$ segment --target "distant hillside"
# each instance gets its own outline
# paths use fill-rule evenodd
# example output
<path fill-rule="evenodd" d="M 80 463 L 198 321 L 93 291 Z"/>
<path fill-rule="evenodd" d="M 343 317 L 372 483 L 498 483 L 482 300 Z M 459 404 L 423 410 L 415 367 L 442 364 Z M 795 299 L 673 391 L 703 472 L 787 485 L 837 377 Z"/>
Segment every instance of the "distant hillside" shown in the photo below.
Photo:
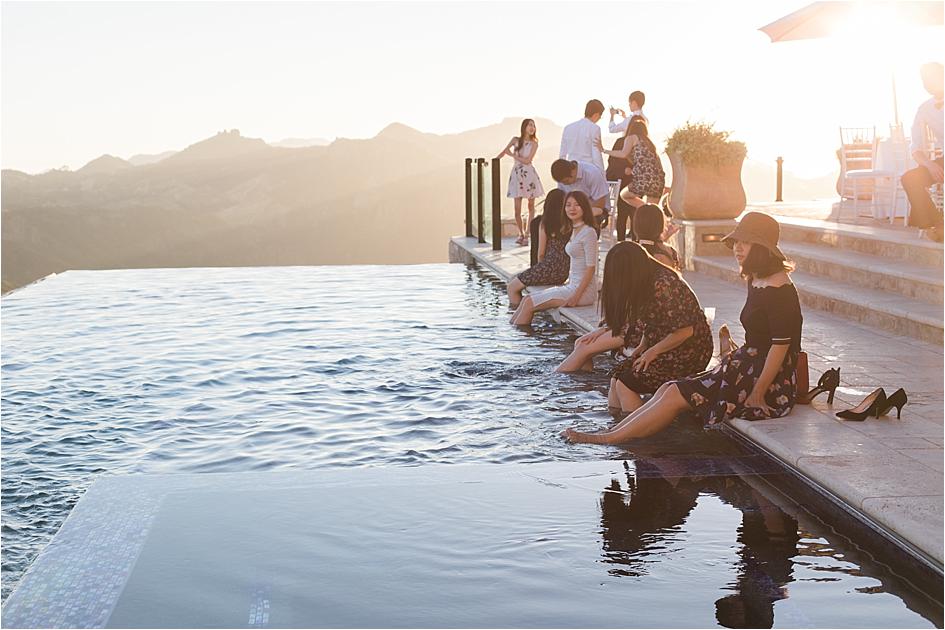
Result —
<path fill-rule="evenodd" d="M 493 157 L 518 130 L 520 119 L 507 119 L 495 125 L 452 135 L 428 134 L 394 123 L 369 140 L 339 139 L 326 146 L 278 147 L 227 130 L 154 162 L 139 164 L 104 155 L 75 172 L 54 170 L 36 176 L 8 169 L 2 172 L 2 287 L 4 292 L 54 272 L 66 270 L 146 267 L 424 263 L 446 261 L 448 237 L 463 232 L 464 157 Z M 557 156 L 561 127 L 539 118 L 540 149 L 535 164 L 546 190 L 551 188 L 550 164 Z M 743 173 L 749 199 L 773 199 L 774 170 L 748 162 Z M 505 215 L 511 216 L 511 200 L 504 198 L 511 161 L 504 159 L 501 186 Z M 804 183 L 787 176 L 784 190 L 793 192 Z M 814 191 L 821 183 L 812 184 L 810 197 L 832 195 L 831 180 L 827 192 Z"/>
<path fill-rule="evenodd" d="M 167 158 L 176 153 L 176 151 L 168 151 L 157 154 L 137 154 L 129 158 L 128 162 L 135 166 L 138 166 L 155 163 Z"/>
<path fill-rule="evenodd" d="M 272 146 L 286 148 L 299 148 L 313 146 L 324 146 L 329 145 L 332 141 L 322 138 L 288 138 L 278 141 L 268 143 Z"/>

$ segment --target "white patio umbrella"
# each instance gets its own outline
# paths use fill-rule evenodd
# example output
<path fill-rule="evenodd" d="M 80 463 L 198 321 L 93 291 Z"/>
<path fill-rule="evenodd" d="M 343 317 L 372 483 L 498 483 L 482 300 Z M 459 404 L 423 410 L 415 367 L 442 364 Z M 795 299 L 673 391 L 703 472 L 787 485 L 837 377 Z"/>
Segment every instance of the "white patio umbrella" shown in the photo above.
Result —
<path fill-rule="evenodd" d="M 844 33 L 853 25 L 872 31 L 862 35 L 881 37 L 885 29 L 894 24 L 906 27 L 918 27 L 941 26 L 945 17 L 945 3 L 938 1 L 907 0 L 903 1 L 837 1 L 815 2 L 760 28 L 775 43 L 797 40 L 825 38 Z M 900 125 L 894 73 L 892 79 L 894 116 L 896 127 Z"/>

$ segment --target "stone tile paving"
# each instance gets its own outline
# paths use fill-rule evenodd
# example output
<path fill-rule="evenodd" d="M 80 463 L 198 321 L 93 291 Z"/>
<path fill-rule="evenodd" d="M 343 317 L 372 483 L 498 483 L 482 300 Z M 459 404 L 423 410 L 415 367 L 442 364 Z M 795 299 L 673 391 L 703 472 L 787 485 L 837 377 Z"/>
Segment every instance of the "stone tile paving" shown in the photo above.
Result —
<path fill-rule="evenodd" d="M 809 406 L 798 405 L 789 417 L 758 422 L 735 420 L 729 425 L 892 532 L 918 547 L 941 567 L 943 554 L 943 347 L 864 326 L 831 314 L 805 308 L 803 346 L 808 355 L 812 387 L 822 372 L 831 367 L 841 367 L 841 385 L 832 406 L 827 404 L 825 393 Z M 705 308 L 716 308 L 713 330 L 727 322 L 737 341 L 742 336 L 738 316 L 745 299 L 745 288 L 691 271 L 684 274 Z M 876 387 L 884 387 L 888 395 L 902 386 L 910 396 L 901 421 L 894 414 L 861 422 L 842 421 L 832 414 L 856 404 Z M 509 241 L 502 252 L 492 252 L 489 245 L 476 245 L 473 239 L 454 239 L 479 259 L 486 259 L 494 271 L 506 279 L 529 266 L 528 251 Z M 561 310 L 561 315 L 585 330 L 599 320 L 596 306 Z"/>

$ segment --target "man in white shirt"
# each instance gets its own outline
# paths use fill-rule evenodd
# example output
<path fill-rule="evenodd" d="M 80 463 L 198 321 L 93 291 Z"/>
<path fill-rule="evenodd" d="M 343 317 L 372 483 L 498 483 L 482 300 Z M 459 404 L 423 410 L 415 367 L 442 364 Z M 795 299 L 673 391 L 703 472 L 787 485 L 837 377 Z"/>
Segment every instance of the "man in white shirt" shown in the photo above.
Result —
<path fill-rule="evenodd" d="M 910 203 L 909 225 L 929 230 L 927 234 L 931 239 L 941 242 L 943 238 L 943 216 L 941 211 L 937 209 L 931 199 L 928 188 L 934 184 L 943 182 L 943 159 L 940 152 L 937 159 L 927 146 L 927 135 L 931 135 L 934 141 L 934 147 L 941 151 L 943 135 L 943 68 L 941 63 L 927 63 L 922 66 L 920 70 L 924 88 L 933 97 L 920 105 L 917 111 L 911 133 L 912 155 L 918 166 L 902 175 L 901 181 Z"/>
<path fill-rule="evenodd" d="M 642 108 L 645 102 L 645 96 L 643 92 L 639 91 L 635 91 L 630 94 L 628 101 L 629 109 L 629 116 L 621 109 L 609 108 L 610 118 L 608 127 L 610 133 L 620 133 L 625 131 L 631 120 L 635 116 L 639 116 L 643 118 L 645 123 L 649 126 L 649 121 L 643 113 Z M 614 116 L 618 113 L 625 119 L 618 123 L 614 123 Z"/>
<path fill-rule="evenodd" d="M 610 211 L 610 198 L 609 189 L 603 173 L 592 164 L 581 161 L 570 161 L 563 159 L 558 159 L 551 166 L 552 177 L 558 184 L 558 188 L 566 193 L 576 190 L 584 192 L 590 200 L 594 216 L 599 218 Z"/>
<path fill-rule="evenodd" d="M 601 148 L 601 130 L 597 123 L 601 118 L 605 108 L 600 100 L 594 99 L 586 103 L 584 118 L 569 124 L 564 128 L 560 147 L 559 158 L 574 161 L 586 162 L 599 168 L 602 175 L 605 171 Z"/>

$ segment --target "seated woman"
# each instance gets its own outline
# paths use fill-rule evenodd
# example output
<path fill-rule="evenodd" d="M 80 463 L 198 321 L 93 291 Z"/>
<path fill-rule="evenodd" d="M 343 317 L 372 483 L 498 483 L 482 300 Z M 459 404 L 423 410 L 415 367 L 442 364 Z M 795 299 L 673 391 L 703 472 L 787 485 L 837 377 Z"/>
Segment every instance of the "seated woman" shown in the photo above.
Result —
<path fill-rule="evenodd" d="M 609 430 L 597 433 L 584 433 L 568 428 L 562 434 L 568 441 L 611 444 L 654 434 L 665 428 L 683 411 L 692 411 L 710 428 L 729 418 L 738 417 L 750 420 L 784 416 L 792 410 L 797 398 L 795 367 L 801 339 L 802 315 L 797 292 L 788 275 L 794 268 L 778 247 L 779 227 L 775 219 L 762 213 L 750 212 L 743 217 L 735 230 L 725 238 L 748 281 L 748 296 L 740 318 L 746 333 L 746 343 L 723 358 L 716 369 L 662 385 L 651 400 Z"/>
<path fill-rule="evenodd" d="M 680 266 L 678 254 L 674 248 L 665 244 L 663 240 L 666 229 L 666 218 L 661 208 L 652 204 L 645 204 L 636 210 L 635 217 L 632 227 L 636 240 L 652 257 L 669 267 L 679 270 Z"/>
<path fill-rule="evenodd" d="M 627 187 L 621 193 L 620 197 L 633 208 L 637 209 L 646 203 L 658 203 L 664 192 L 665 176 L 656 148 L 648 136 L 647 123 L 643 120 L 634 120 L 628 125 L 624 143 L 620 150 L 602 150 L 603 153 L 616 158 L 625 158 L 629 160 L 631 173 Z"/>
<path fill-rule="evenodd" d="M 558 189 L 552 189 L 545 197 L 543 213 L 540 217 L 538 241 L 538 263 L 511 279 L 506 287 L 511 308 L 517 307 L 522 299 L 522 291 L 526 286 L 547 285 L 562 285 L 568 280 L 569 258 L 565 250 L 572 229 L 570 221 L 566 220 L 563 209 L 565 193 Z"/>
<path fill-rule="evenodd" d="M 697 298 L 678 274 L 660 268 L 669 267 L 675 250 L 654 239 L 649 252 L 643 242 L 634 248 L 625 248 L 618 244 L 609 251 L 605 263 L 601 297 L 604 320 L 599 328 L 577 339 L 571 354 L 556 368 L 556 372 L 593 371 L 593 357 L 598 354 L 619 349 L 628 345 L 627 336 L 633 329 L 629 313 L 634 301 L 654 302 L 646 312 L 648 316 L 667 322 L 667 310 L 678 306 L 670 302 L 677 294 L 686 314 L 694 323 L 688 336 L 681 336 L 671 344 L 656 344 L 674 330 L 651 329 L 648 338 L 663 354 L 645 379 L 653 387 L 641 385 L 631 373 L 632 361 L 621 365 L 628 371 L 624 378 L 633 383 L 629 388 L 637 393 L 650 393 L 667 380 L 703 370 L 711 356 L 712 346 L 711 333 Z M 645 237 L 662 233 L 663 213 L 657 206 L 644 205 L 640 219 Z M 638 396 L 627 394 L 623 411 L 630 411 L 640 404 Z M 612 407 L 618 407 L 617 392 L 612 379 L 609 400 Z M 634 341 L 629 347 L 637 346 L 633 357 L 638 357 L 647 348 Z M 649 283 L 649 289 L 632 288 L 637 275 L 644 284 Z M 654 217 L 649 209 L 654 209 L 659 217 Z M 655 252 L 660 258 L 655 258 L 651 252 Z"/>
<path fill-rule="evenodd" d="M 562 286 L 555 286 L 535 293 L 524 298 L 511 318 L 511 323 L 518 325 L 529 325 L 536 311 L 567 306 L 583 306 L 593 304 L 597 296 L 597 282 L 596 277 L 599 252 L 598 234 L 594 217 L 588 197 L 582 191 L 570 191 L 565 198 L 564 209 L 567 220 L 571 225 L 571 237 L 565 248 L 570 260 L 570 265 L 567 283 Z"/>

